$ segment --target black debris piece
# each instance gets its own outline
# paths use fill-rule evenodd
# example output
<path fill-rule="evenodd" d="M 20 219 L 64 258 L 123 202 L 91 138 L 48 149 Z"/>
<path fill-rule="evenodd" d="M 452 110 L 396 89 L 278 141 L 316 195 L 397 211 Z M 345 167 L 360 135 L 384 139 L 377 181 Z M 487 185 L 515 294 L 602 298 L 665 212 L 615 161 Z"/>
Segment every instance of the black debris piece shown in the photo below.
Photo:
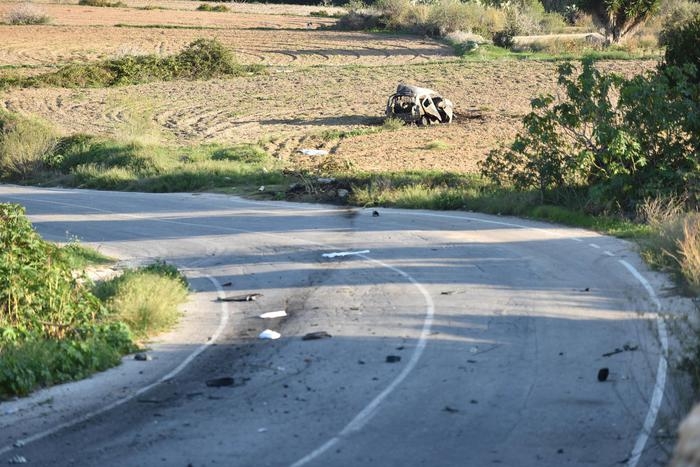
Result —
<path fill-rule="evenodd" d="M 234 378 L 230 377 L 221 377 L 219 378 L 211 379 L 206 381 L 206 386 L 211 387 L 228 387 L 234 385 Z"/>
<path fill-rule="evenodd" d="M 446 412 L 451 413 L 455 413 L 459 412 L 459 410 L 450 406 L 445 406 L 443 410 Z"/>
<path fill-rule="evenodd" d="M 609 375 L 609 369 L 607 368 L 601 368 L 598 372 L 598 373 L 597 377 L 599 382 L 603 382 L 606 381 Z"/>
<path fill-rule="evenodd" d="M 386 358 L 386 362 L 389 363 L 393 363 L 400 362 L 401 360 L 401 356 L 393 355 L 388 355 Z"/>
<path fill-rule="evenodd" d="M 375 217 L 379 217 L 379 212 L 375 210 L 374 212 L 373 210 L 372 216 Z"/>
<path fill-rule="evenodd" d="M 333 336 L 332 335 L 325 331 L 316 331 L 318 332 L 314 332 L 308 333 L 302 337 L 302 340 L 306 341 L 311 340 L 317 340 L 326 338 L 330 338 Z"/>
<path fill-rule="evenodd" d="M 218 301 L 231 302 L 243 302 L 254 301 L 258 299 L 256 298 L 262 297 L 262 294 L 256 293 L 242 295 L 231 297 L 218 298 Z"/>

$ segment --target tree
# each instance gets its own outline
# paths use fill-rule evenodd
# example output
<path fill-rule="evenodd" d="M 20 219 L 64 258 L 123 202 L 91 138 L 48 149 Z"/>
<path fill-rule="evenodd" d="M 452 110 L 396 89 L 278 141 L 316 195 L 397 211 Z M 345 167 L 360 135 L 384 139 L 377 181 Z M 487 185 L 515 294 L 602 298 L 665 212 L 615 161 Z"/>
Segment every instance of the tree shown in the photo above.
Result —
<path fill-rule="evenodd" d="M 605 27 L 607 41 L 614 44 L 621 43 L 627 35 L 633 32 L 651 16 L 656 12 L 660 4 L 660 0 L 582 0 L 579 8 L 591 14 Z"/>

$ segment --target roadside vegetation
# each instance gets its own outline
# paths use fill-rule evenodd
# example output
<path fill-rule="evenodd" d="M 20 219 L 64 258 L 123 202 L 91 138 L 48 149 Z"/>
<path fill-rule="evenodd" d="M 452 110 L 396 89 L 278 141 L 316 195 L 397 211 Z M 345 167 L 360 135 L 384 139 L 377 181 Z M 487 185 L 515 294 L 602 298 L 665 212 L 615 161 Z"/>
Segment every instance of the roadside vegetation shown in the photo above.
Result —
<path fill-rule="evenodd" d="M 43 240 L 32 227 L 21 206 L 2 203 L 0 210 L 0 399 L 25 395 L 35 389 L 78 379 L 118 364 L 122 355 L 135 350 L 137 339 L 143 339 L 172 325 L 178 317 L 178 306 L 185 301 L 187 285 L 175 268 L 160 263 L 134 271 L 129 271 L 119 278 L 93 288 L 93 284 L 84 276 L 76 276 L 75 267 L 90 263 L 107 261 L 104 257 L 72 243 L 62 248 Z"/>

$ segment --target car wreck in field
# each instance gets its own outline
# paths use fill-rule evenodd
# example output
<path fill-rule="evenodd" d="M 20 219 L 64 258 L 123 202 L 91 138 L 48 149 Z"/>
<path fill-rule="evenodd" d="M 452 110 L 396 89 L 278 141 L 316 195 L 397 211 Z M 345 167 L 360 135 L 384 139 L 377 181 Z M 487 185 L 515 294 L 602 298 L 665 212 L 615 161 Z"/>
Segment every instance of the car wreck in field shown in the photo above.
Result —
<path fill-rule="evenodd" d="M 443 97 L 435 91 L 425 88 L 403 84 L 399 84 L 395 94 L 391 95 L 388 100 L 386 110 L 386 116 L 400 119 L 409 124 L 414 123 L 418 125 L 426 125 L 434 123 L 451 123 L 453 116 L 453 105 L 451 101 Z"/>

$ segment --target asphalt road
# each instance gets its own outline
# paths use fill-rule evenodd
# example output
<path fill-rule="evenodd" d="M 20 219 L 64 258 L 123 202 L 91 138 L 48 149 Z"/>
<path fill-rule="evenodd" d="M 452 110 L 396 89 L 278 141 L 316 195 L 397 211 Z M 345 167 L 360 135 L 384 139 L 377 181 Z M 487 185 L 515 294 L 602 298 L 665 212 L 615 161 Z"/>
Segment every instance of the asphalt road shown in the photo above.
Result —
<path fill-rule="evenodd" d="M 377 217 L 370 210 L 271 202 L 261 203 L 211 194 L 138 194 L 0 186 L 0 202 L 21 202 L 40 233 L 54 242 L 74 238 L 133 264 L 161 258 L 184 270 L 194 291 L 180 326 L 152 343 L 152 361 L 138 363 L 128 356 L 122 366 L 81 382 L 41 391 L 28 399 L 0 403 L 0 462 L 23 456 L 29 465 L 124 466 L 542 466 L 663 465 L 667 456 L 657 434 L 667 431 L 674 416 L 662 349 L 667 345 L 666 330 L 654 314 L 678 303 L 660 293 L 667 284 L 646 269 L 628 243 L 582 230 L 498 216 L 380 209 Z M 217 297 L 262 293 L 256 302 L 219 302 Z M 259 314 L 286 309 L 288 317 L 264 321 Z M 264 328 L 280 332 L 280 340 L 262 340 L 257 336 Z M 226 377 L 234 378 L 232 386 L 210 387 L 206 381 Z M 306 333 L 326 331 L 331 338 L 302 340 Z M 600 368 L 609 368 L 607 381 L 597 381 Z M 333 252 L 353 252 L 346 256 L 323 257 Z"/>

